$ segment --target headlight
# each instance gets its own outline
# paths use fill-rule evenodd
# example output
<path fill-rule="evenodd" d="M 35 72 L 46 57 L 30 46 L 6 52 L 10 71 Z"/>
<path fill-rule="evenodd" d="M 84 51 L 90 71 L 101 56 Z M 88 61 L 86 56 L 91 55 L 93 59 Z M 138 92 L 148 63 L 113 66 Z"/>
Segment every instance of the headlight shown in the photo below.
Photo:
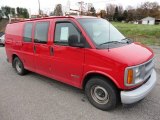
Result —
<path fill-rule="evenodd" d="M 125 86 L 134 86 L 139 84 L 143 82 L 144 81 L 145 73 L 145 65 L 141 65 L 141 66 L 134 67 L 136 66 L 132 67 L 127 67 L 125 71 Z"/>

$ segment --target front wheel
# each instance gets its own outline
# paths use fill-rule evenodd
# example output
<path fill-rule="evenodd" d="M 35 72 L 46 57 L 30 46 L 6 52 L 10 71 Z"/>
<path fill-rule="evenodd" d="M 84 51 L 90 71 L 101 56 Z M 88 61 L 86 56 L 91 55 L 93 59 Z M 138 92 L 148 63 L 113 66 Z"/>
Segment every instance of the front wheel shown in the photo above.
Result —
<path fill-rule="evenodd" d="M 91 78 L 87 83 L 85 87 L 85 93 L 87 97 L 91 104 L 95 106 L 97 108 L 103 110 L 110 110 L 116 107 L 117 104 L 119 99 L 118 98 L 118 91 L 114 85 L 104 79 L 105 78 L 98 77 L 94 78 Z"/>

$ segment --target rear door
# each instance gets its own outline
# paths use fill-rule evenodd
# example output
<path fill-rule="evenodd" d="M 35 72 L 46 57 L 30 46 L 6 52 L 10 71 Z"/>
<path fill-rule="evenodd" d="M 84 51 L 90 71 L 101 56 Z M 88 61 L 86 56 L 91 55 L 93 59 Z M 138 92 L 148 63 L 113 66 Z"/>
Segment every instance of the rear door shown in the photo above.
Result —
<path fill-rule="evenodd" d="M 51 70 L 51 64 L 50 51 L 50 47 L 49 42 L 48 42 L 50 38 L 49 36 L 50 26 L 49 28 L 50 24 L 50 21 L 46 21 L 48 20 L 44 21 L 39 21 L 35 23 L 34 38 L 34 49 L 33 47 L 34 51 L 35 57 L 36 73 L 37 72 L 44 75 L 49 76 L 50 76 Z"/>
<path fill-rule="evenodd" d="M 26 69 L 34 71 L 35 66 L 34 63 L 34 59 L 33 44 L 32 39 L 33 33 L 32 35 L 33 31 L 34 22 L 26 22 L 28 23 L 24 23 L 23 38 L 22 46 L 21 48 L 23 59 L 24 65 Z"/>

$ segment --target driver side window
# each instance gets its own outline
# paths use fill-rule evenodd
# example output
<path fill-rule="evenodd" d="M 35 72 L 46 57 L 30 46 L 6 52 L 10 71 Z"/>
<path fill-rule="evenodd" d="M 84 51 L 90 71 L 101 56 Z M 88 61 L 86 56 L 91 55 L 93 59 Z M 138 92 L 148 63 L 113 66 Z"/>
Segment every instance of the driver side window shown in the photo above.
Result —
<path fill-rule="evenodd" d="M 72 23 L 67 23 L 69 22 L 65 23 L 56 23 L 55 31 L 55 35 L 54 42 L 55 44 L 64 45 L 68 45 L 68 41 L 69 37 L 73 35 L 77 35 L 78 37 L 78 41 L 81 42 L 80 40 L 80 36 L 81 36 L 79 32 L 78 30 L 77 32 L 77 30 Z"/>

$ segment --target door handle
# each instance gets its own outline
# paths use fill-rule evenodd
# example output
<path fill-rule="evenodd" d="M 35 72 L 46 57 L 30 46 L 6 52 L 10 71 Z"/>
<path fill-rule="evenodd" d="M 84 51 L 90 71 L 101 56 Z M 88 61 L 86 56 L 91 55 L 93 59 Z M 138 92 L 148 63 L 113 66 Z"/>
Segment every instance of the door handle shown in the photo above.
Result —
<path fill-rule="evenodd" d="M 35 54 L 36 52 L 36 46 L 34 44 L 33 50 Z"/>
<path fill-rule="evenodd" d="M 50 47 L 50 55 L 53 56 L 54 55 L 54 51 L 53 47 Z"/>

